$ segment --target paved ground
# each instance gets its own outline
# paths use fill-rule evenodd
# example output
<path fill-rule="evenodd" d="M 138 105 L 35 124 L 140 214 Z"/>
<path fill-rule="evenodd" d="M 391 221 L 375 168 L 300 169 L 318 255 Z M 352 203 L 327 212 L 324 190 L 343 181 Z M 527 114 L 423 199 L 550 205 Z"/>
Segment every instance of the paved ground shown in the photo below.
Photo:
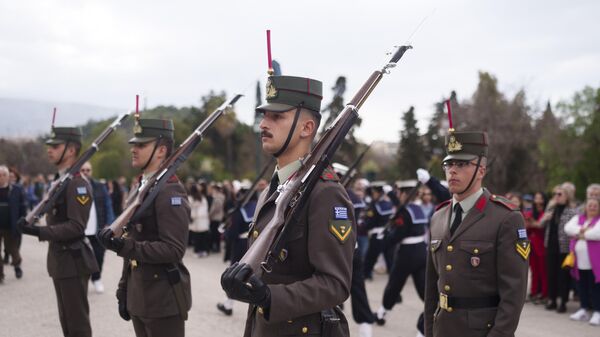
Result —
<path fill-rule="evenodd" d="M 11 266 L 5 266 L 6 280 L 0 287 L 0 337 L 62 337 L 52 284 L 46 272 L 45 263 L 47 244 L 25 236 L 22 249 L 25 276 L 20 280 L 15 279 Z M 225 267 L 219 256 L 198 259 L 187 253 L 185 263 L 192 274 L 193 306 L 186 326 L 187 336 L 241 336 L 245 317 L 245 305 L 237 303 L 232 317 L 226 317 L 216 310 L 215 305 L 224 298 L 219 283 L 221 273 Z M 97 294 L 90 290 L 89 298 L 93 331 L 95 336 L 121 337 L 134 335 L 131 323 L 121 320 L 117 313 L 116 300 L 114 295 L 120 271 L 121 262 L 112 252 L 108 252 L 103 277 L 106 288 L 105 294 Z M 557 336 L 600 337 L 600 327 L 591 327 L 587 323 L 571 322 L 567 316 L 545 311 L 542 307 L 527 304 L 524 310 L 519 328 L 516 335 L 520 337 L 542 337 Z M 384 327 L 374 326 L 374 337 L 412 337 L 416 335 L 415 321 L 423 306 L 411 284 L 403 292 L 404 302 L 395 307 Z M 366 284 L 373 311 L 380 305 L 380 299 L 387 277 L 383 275 L 376 275 L 375 280 Z M 353 336 L 357 336 L 357 326 L 352 323 L 351 332 Z M 350 306 L 346 305 L 346 314 L 352 322 Z M 575 311 L 577 304 L 570 304 L 569 312 Z"/>

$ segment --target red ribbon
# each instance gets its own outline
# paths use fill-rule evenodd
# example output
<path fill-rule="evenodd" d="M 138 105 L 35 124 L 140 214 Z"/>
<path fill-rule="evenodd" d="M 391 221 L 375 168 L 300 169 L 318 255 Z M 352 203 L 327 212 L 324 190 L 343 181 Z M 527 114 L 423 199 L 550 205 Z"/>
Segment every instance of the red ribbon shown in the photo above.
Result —
<path fill-rule="evenodd" d="M 453 129 L 452 117 L 451 108 L 451 104 L 449 99 L 445 102 L 446 104 L 448 113 L 449 127 L 451 129 Z"/>
<path fill-rule="evenodd" d="M 139 115 L 139 95 L 136 94 L 136 115 Z"/>
<path fill-rule="evenodd" d="M 272 64 L 271 44 L 270 34 L 270 30 L 266 30 L 267 38 L 267 43 L 268 61 L 268 69 L 271 70 L 273 69 Z"/>

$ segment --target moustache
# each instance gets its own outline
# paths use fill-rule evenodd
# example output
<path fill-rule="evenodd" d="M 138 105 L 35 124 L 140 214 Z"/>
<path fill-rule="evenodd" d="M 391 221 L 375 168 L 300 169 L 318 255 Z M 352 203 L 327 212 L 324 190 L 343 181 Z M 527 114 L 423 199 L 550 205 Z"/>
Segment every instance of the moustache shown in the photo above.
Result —
<path fill-rule="evenodd" d="M 272 134 L 267 131 L 262 131 L 261 133 L 261 137 L 265 137 L 272 138 L 273 136 Z"/>

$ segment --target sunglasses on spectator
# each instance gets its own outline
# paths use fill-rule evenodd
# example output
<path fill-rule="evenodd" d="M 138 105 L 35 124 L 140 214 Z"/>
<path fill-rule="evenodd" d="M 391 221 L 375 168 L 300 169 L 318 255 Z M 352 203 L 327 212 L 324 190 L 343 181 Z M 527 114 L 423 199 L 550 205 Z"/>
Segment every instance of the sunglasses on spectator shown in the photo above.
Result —
<path fill-rule="evenodd" d="M 553 195 L 556 196 L 561 196 L 564 194 L 561 192 L 554 192 Z"/>
<path fill-rule="evenodd" d="M 79 171 L 84 172 L 91 172 L 91 169 L 82 169 Z"/>

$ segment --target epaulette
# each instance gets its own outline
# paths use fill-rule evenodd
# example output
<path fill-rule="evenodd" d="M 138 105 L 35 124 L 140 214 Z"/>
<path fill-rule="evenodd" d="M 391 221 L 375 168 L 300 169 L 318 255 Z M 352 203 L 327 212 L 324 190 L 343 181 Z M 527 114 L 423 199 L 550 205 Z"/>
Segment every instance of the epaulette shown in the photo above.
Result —
<path fill-rule="evenodd" d="M 446 206 L 451 203 L 452 199 L 449 199 L 441 203 L 436 206 L 435 211 L 437 211 L 442 208 Z"/>
<path fill-rule="evenodd" d="M 175 175 L 173 175 L 166 181 L 169 183 L 178 183 L 180 181 L 177 176 L 177 175 L 173 174 Z"/>
<path fill-rule="evenodd" d="M 490 196 L 490 200 L 503 206 L 513 211 L 518 211 L 519 207 L 513 203 L 508 199 L 504 197 L 493 194 Z"/>
<path fill-rule="evenodd" d="M 339 181 L 339 178 L 331 166 L 329 166 L 325 168 L 320 178 L 325 181 L 335 181 L 335 182 Z"/>

